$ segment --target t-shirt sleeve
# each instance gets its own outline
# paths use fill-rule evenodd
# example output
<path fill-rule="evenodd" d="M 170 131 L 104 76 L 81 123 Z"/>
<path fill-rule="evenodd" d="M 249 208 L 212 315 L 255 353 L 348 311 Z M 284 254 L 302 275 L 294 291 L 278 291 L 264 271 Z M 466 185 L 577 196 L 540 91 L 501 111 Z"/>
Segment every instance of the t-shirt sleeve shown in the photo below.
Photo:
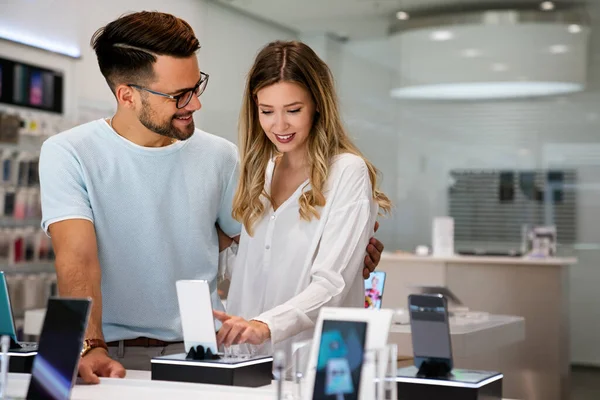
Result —
<path fill-rule="evenodd" d="M 42 227 L 46 233 L 52 223 L 70 219 L 86 219 L 94 223 L 93 214 L 89 198 L 84 175 L 82 167 L 74 151 L 65 147 L 59 143 L 49 140 L 43 144 L 40 155 L 39 168 L 42 214 Z"/>

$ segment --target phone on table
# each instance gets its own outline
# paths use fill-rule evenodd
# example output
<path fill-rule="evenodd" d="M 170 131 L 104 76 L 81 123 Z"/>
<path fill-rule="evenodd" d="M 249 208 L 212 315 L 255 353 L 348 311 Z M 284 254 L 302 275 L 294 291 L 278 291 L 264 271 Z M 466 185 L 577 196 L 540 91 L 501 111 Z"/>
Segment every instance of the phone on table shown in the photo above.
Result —
<path fill-rule="evenodd" d="M 320 339 L 314 388 L 312 400 L 336 399 L 353 400 L 358 399 L 366 337 L 367 323 L 359 321 L 324 320 Z"/>
<path fill-rule="evenodd" d="M 214 356 L 218 352 L 216 336 L 217 329 L 216 329 L 212 305 L 209 282 L 205 280 L 180 280 L 176 282 L 176 286 L 184 339 L 185 352 L 188 353 L 191 348 L 196 348 L 201 345 L 206 351 L 210 349 Z"/>
<path fill-rule="evenodd" d="M 425 363 L 425 367 L 430 366 L 435 366 L 439 370 L 449 373 L 453 367 L 453 362 L 447 302 L 444 296 L 440 294 L 426 294 L 416 295 L 414 294 L 409 296 L 409 308 L 412 340 L 415 365 L 420 371 Z"/>
<path fill-rule="evenodd" d="M 39 348 L 34 360 L 31 372 L 31 377 L 26 398 L 30 400 L 70 400 L 71 391 L 76 379 L 84 337 L 87 326 L 91 308 L 91 299 L 81 299 L 49 298 L 47 305 L 47 309 L 39 341 Z"/>
<path fill-rule="evenodd" d="M 365 281 L 365 308 L 370 309 L 380 309 L 381 307 L 383 294 L 385 285 L 386 273 L 382 271 L 373 271 L 370 275 Z"/>

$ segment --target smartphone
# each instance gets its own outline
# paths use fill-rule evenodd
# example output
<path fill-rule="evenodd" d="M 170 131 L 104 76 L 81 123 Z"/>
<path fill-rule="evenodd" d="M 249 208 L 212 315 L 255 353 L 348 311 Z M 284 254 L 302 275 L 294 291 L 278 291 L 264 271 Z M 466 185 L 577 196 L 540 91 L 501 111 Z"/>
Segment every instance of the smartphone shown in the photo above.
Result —
<path fill-rule="evenodd" d="M 28 389 L 27 399 L 35 400 L 39 399 L 68 400 L 77 375 L 78 367 L 91 306 L 91 299 L 79 299 L 49 298 L 47 308 L 39 342 L 38 351 L 32 366 L 30 383 Z"/>
<path fill-rule="evenodd" d="M 200 345 L 206 350 L 210 349 L 213 354 L 217 354 L 216 328 L 213 313 L 209 283 L 205 280 L 180 280 L 176 282 L 176 288 L 182 325 L 184 340 L 185 352 L 188 353 L 192 347 L 195 348 Z"/>
<path fill-rule="evenodd" d="M 380 309 L 381 307 L 383 294 L 385 285 L 386 273 L 382 271 L 375 271 L 370 274 L 369 278 L 365 280 L 365 308 L 370 309 Z"/>
<path fill-rule="evenodd" d="M 423 363 L 425 362 L 442 366 L 444 370 L 451 371 L 453 367 L 453 362 L 447 303 L 445 297 L 440 294 L 424 294 L 418 295 L 412 294 L 408 298 L 412 340 L 415 366 L 420 369 Z"/>
<path fill-rule="evenodd" d="M 322 329 L 320 339 L 314 388 L 312 400 L 336 399 L 355 400 L 358 399 L 366 337 L 367 323 L 359 321 L 349 321 L 323 320 Z"/>

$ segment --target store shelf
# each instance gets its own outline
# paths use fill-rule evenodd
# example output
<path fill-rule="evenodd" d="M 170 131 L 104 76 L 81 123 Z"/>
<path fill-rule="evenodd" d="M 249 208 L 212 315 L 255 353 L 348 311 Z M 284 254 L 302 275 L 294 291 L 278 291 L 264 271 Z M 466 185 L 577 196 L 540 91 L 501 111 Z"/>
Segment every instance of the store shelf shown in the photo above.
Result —
<path fill-rule="evenodd" d="M 7 274 L 12 274 L 21 273 L 26 274 L 49 273 L 55 273 L 54 262 L 41 262 L 39 263 L 23 263 L 12 265 L 0 264 L 0 270 L 5 272 Z"/>
<path fill-rule="evenodd" d="M 18 143 L 6 143 L 0 142 L 0 149 L 12 151 L 24 151 L 28 152 L 33 153 L 39 152 L 42 144 L 49 137 L 40 135 L 32 135 L 20 134 Z"/>
<path fill-rule="evenodd" d="M 20 219 L 16 219 L 11 217 L 0 217 L 0 228 L 11 228 L 34 227 L 41 227 L 41 218 Z"/>

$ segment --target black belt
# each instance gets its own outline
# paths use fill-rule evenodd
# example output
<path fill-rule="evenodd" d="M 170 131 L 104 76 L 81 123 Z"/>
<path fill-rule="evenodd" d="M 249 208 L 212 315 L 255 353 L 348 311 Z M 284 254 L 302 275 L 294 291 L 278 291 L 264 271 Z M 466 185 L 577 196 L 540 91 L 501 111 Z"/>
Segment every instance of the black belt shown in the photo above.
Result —
<path fill-rule="evenodd" d="M 184 342 L 181 341 L 172 342 L 149 338 L 143 337 L 138 338 L 125 340 L 122 341 L 125 346 L 134 347 L 163 347 L 174 344 L 179 344 Z M 107 343 L 107 346 L 112 347 L 118 347 L 121 341 L 113 341 Z"/>

